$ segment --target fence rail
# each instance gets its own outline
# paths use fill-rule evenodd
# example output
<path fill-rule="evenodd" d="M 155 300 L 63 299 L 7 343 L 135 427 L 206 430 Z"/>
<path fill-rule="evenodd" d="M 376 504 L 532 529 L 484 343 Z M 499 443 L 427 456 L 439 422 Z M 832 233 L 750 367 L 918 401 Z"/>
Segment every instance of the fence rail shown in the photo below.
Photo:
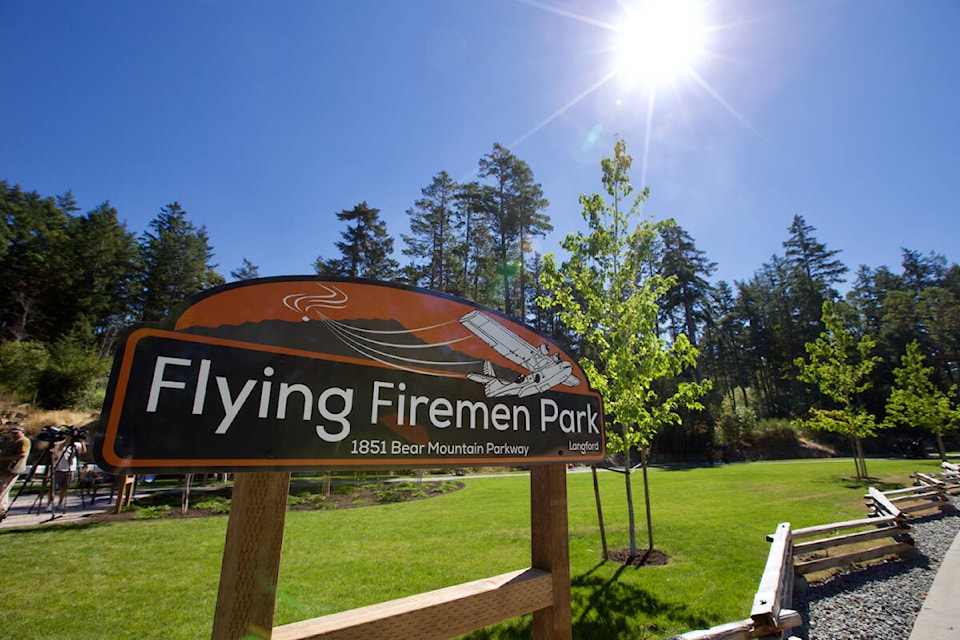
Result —
<path fill-rule="evenodd" d="M 370 606 L 280 626 L 273 628 L 272 640 L 363 640 L 373 638 L 391 638 L 397 640 L 436 640 L 454 637 L 514 617 L 552 605 L 552 579 L 549 572 L 530 568 Z"/>

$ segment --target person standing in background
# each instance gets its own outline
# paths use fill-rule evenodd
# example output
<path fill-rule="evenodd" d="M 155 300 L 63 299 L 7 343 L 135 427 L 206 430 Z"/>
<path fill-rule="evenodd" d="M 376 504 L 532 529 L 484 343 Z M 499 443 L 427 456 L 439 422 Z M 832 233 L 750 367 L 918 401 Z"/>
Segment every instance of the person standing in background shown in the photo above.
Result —
<path fill-rule="evenodd" d="M 72 482 L 75 470 L 79 473 L 79 456 L 86 451 L 85 442 L 77 437 L 76 430 L 70 427 L 66 438 L 58 447 L 55 455 L 56 463 L 54 481 L 55 490 L 60 494 L 57 509 L 63 514 L 66 509 L 66 499 L 69 487 Z M 51 512 L 53 509 L 51 504 Z"/>
<path fill-rule="evenodd" d="M 0 522 L 6 517 L 10 505 L 9 494 L 19 475 L 26 470 L 27 460 L 31 447 L 31 441 L 25 436 L 23 428 L 19 425 L 15 425 L 10 429 L 8 437 L 0 448 Z"/>

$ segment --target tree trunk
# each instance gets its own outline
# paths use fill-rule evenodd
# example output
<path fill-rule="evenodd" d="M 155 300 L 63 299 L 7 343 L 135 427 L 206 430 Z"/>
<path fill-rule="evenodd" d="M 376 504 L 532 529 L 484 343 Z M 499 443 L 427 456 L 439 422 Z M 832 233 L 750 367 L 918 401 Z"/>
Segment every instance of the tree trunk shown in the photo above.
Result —
<path fill-rule="evenodd" d="M 602 560 L 606 561 L 609 557 L 605 532 L 605 528 L 602 511 L 596 465 L 592 465 L 591 470 L 592 470 L 593 482 L 598 518 L 602 549 Z"/>
<path fill-rule="evenodd" d="M 647 472 L 647 462 L 646 447 L 641 447 L 641 462 L 643 477 L 648 535 L 648 550 L 653 552 L 654 542 L 652 527 L 652 513 L 649 490 L 649 486 Z"/>
<path fill-rule="evenodd" d="M 856 477 L 858 480 L 862 479 L 860 462 L 858 454 L 857 442 L 855 437 L 851 435 L 851 446 L 852 456 L 854 460 L 856 473 Z"/>
<path fill-rule="evenodd" d="M 945 462 L 947 461 L 946 449 L 942 434 L 937 434 L 937 442 L 940 455 L 942 461 Z"/>
<path fill-rule="evenodd" d="M 630 556 L 635 557 L 637 553 L 635 522 L 634 505 L 633 500 L 631 478 L 630 453 L 629 447 L 625 448 L 625 484 L 627 500 L 629 525 Z"/>
<path fill-rule="evenodd" d="M 182 493 L 181 510 L 181 515 L 186 515 L 189 509 L 190 499 L 191 483 L 193 476 L 192 472 L 184 475 L 184 488 Z"/>
<path fill-rule="evenodd" d="M 853 437 L 854 443 L 854 451 L 855 461 L 857 465 L 857 474 L 858 479 L 866 479 L 869 477 L 867 471 L 865 457 L 863 451 L 861 438 L 855 436 Z"/>

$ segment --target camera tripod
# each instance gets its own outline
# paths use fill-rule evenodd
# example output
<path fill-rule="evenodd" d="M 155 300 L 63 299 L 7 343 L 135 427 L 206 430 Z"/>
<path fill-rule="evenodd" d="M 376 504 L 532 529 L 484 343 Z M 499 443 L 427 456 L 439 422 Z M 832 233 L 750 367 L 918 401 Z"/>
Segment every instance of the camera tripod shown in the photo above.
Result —
<path fill-rule="evenodd" d="M 37 515 L 41 515 L 44 497 L 48 497 L 48 507 L 51 512 L 50 521 L 56 517 L 53 508 L 55 487 L 54 476 L 55 468 L 65 453 L 65 449 L 61 452 L 55 464 L 53 458 L 54 442 L 50 442 L 47 447 L 35 462 L 10 503 L 11 507 L 20 496 L 26 487 L 32 482 L 38 468 L 43 465 L 43 473 L 40 491 L 27 513 L 33 513 L 35 507 Z"/>

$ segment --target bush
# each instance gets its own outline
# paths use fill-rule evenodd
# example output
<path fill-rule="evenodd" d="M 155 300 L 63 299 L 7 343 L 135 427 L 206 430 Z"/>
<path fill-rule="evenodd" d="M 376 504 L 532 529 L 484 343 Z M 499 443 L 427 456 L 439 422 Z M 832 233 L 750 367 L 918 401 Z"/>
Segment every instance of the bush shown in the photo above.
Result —
<path fill-rule="evenodd" d="M 756 431 L 758 424 L 758 419 L 755 411 L 749 407 L 739 406 L 734 411 L 724 410 L 719 417 L 717 425 L 720 431 L 721 441 L 728 444 L 736 443 L 750 436 Z"/>
<path fill-rule="evenodd" d="M 6 388 L 27 398 L 33 398 L 37 392 L 41 374 L 49 365 L 51 357 L 46 345 L 39 342 L 25 341 L 23 342 L 7 342 L 0 344 L 0 383 Z"/>
<path fill-rule="evenodd" d="M 223 514 L 229 513 L 231 501 L 225 498 L 216 496 L 213 496 L 191 504 L 191 507 L 195 509 L 209 511 L 214 513 Z"/>
<path fill-rule="evenodd" d="M 133 519 L 153 519 L 162 517 L 171 510 L 171 506 L 163 504 L 145 507 L 141 507 L 135 506 L 131 507 L 133 511 Z"/>
<path fill-rule="evenodd" d="M 46 408 L 73 407 L 89 408 L 99 406 L 102 397 L 97 391 L 98 385 L 109 373 L 109 363 L 99 359 L 95 350 L 84 345 L 82 341 L 72 336 L 68 337 L 54 344 L 50 350 L 50 360 L 48 366 L 40 372 L 36 390 L 39 404 Z"/>

